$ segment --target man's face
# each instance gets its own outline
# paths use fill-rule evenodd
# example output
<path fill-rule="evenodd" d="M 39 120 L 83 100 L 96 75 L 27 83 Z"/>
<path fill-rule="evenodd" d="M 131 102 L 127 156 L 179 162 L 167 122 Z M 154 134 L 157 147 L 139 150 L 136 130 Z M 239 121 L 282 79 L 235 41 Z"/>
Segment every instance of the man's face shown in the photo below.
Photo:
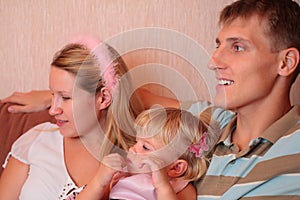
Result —
<path fill-rule="evenodd" d="M 246 20 L 238 18 L 229 23 L 225 24 L 219 33 L 216 41 L 217 47 L 212 57 L 212 63 L 210 66 L 215 72 L 216 77 L 218 80 L 218 84 L 216 87 L 215 105 L 234 110 L 244 108 L 250 106 L 249 108 L 255 108 L 250 105 L 263 105 L 268 102 L 269 96 L 273 92 L 272 90 L 278 77 L 278 67 L 280 66 L 279 57 L 279 53 L 273 52 L 271 50 L 270 38 L 266 35 L 264 23 L 255 16 L 253 16 Z"/>

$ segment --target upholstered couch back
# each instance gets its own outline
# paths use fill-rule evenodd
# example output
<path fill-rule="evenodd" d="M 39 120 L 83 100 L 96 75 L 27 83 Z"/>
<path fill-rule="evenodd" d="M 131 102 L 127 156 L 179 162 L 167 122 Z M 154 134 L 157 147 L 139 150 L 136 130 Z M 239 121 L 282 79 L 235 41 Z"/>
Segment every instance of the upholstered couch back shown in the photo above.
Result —
<path fill-rule="evenodd" d="M 54 118 L 49 115 L 48 110 L 47 110 L 40 112 L 24 114 L 12 114 L 7 111 L 9 104 L 5 103 L 5 104 L 0 102 L 0 165 L 1 163 L 0 170 L 0 174 L 2 173 L 3 167 L 2 169 L 2 164 L 4 163 L 6 156 L 10 150 L 12 143 L 21 135 L 31 128 L 40 123 L 42 123 L 48 121 L 55 122 Z"/>

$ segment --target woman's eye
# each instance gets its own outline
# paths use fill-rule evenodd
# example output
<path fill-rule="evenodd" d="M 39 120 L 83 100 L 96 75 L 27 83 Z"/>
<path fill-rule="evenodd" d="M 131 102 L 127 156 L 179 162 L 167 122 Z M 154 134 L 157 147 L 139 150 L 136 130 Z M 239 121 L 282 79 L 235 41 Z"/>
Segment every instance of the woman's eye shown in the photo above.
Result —
<path fill-rule="evenodd" d="M 62 99 L 65 101 L 71 99 L 70 97 L 64 97 L 63 95 Z"/>

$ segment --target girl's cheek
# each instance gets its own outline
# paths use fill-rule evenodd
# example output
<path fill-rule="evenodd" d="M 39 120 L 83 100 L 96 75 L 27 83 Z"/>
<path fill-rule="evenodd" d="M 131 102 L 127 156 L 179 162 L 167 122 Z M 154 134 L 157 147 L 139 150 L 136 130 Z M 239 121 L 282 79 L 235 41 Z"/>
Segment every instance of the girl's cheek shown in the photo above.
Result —
<path fill-rule="evenodd" d="M 139 173 L 143 172 L 141 171 L 144 166 L 144 164 L 142 160 L 143 160 L 141 155 L 137 155 L 139 154 L 129 152 L 127 156 L 126 162 L 127 164 L 127 170 L 132 173 Z"/>

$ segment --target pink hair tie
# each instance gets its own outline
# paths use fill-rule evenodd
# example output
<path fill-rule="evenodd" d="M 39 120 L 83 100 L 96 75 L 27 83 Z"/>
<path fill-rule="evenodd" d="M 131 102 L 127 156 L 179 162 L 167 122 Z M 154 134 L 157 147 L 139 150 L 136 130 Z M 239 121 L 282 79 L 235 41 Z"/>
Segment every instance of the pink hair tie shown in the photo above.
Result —
<path fill-rule="evenodd" d="M 204 132 L 201 137 L 196 143 L 192 144 L 188 147 L 188 150 L 192 153 L 194 153 L 196 157 L 201 157 L 205 154 L 203 153 L 209 150 L 209 146 L 207 145 L 206 140 L 207 132 Z"/>
<path fill-rule="evenodd" d="M 116 64 L 114 61 L 116 59 L 120 56 L 119 54 L 115 53 L 109 49 L 110 47 L 106 43 L 102 42 L 97 38 L 96 37 L 76 36 L 71 41 L 71 43 L 81 44 L 91 51 L 91 53 L 95 55 L 97 59 L 100 66 L 101 73 L 100 75 L 103 81 L 105 86 L 112 91 L 112 95 L 120 78 L 119 75 L 118 77 L 114 68 Z"/>

